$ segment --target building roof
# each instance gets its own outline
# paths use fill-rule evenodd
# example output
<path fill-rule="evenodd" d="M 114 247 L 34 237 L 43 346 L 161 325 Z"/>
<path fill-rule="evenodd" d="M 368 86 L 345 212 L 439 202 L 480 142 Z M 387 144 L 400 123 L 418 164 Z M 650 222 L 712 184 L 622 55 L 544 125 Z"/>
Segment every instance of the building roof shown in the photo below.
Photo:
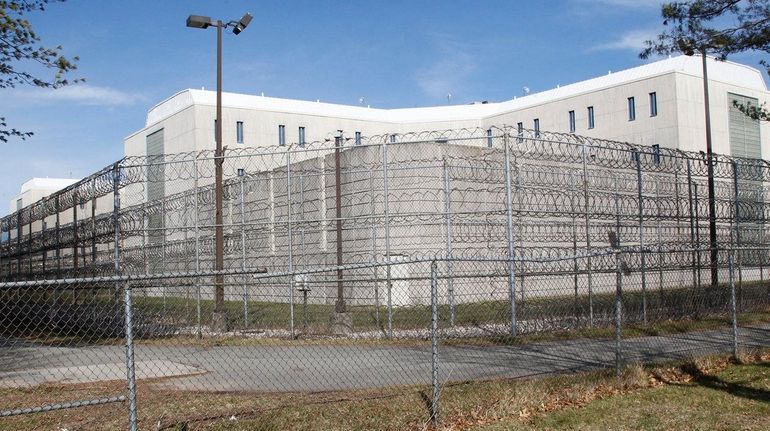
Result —
<path fill-rule="evenodd" d="M 702 76 L 702 61 L 700 56 L 689 57 L 681 55 L 632 68 L 502 102 L 495 103 L 388 109 L 375 108 L 231 93 L 223 93 L 223 106 L 230 108 L 239 108 L 362 120 L 396 123 L 407 123 L 480 119 L 526 108 L 541 104 L 668 73 L 682 73 L 698 77 Z M 728 61 L 719 61 L 709 56 L 708 61 L 709 79 L 760 91 L 768 91 L 761 72 L 752 67 Z M 215 106 L 217 94 L 213 91 L 188 89 L 181 91 L 151 108 L 147 114 L 146 128 L 192 105 L 204 105 Z"/>
<path fill-rule="evenodd" d="M 80 180 L 76 179 L 46 178 L 32 178 L 22 184 L 20 194 L 22 194 L 28 191 L 33 190 L 58 191 Z"/>

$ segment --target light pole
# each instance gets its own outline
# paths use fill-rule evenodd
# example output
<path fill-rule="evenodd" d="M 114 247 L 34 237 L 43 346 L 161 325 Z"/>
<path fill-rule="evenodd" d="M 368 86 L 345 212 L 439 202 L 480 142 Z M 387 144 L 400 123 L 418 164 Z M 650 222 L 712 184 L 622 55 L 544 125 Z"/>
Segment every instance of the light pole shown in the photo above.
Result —
<path fill-rule="evenodd" d="M 704 45 L 701 49 L 703 76 L 705 119 L 707 168 L 709 203 L 709 225 L 711 284 L 715 288 L 718 284 L 718 264 L 717 241 L 715 206 L 715 193 L 711 126 L 707 60 L 706 49 Z"/>
<path fill-rule="evenodd" d="M 343 271 L 342 267 L 343 263 L 342 224 L 342 200 L 341 196 L 342 190 L 341 161 L 341 148 L 344 142 L 343 130 L 338 130 L 335 136 L 335 150 L 334 154 L 335 162 L 335 203 L 336 233 L 336 255 L 338 268 L 336 273 L 337 277 L 337 296 L 334 311 L 331 317 L 331 332 L 335 335 L 349 335 L 352 331 L 353 322 L 351 313 L 348 312 L 344 296 Z"/>
<path fill-rule="evenodd" d="M 677 44 L 680 50 L 687 56 L 694 56 L 697 48 L 701 56 L 702 64 L 704 99 L 705 123 L 708 199 L 709 223 L 711 286 L 715 288 L 718 284 L 718 258 L 716 221 L 714 176 L 710 109 L 707 58 L 707 48 L 719 45 L 714 45 L 715 38 L 722 35 L 721 33 L 711 36 L 712 43 L 698 43 L 691 39 L 681 39 L 677 40 Z M 698 270 L 700 274 L 700 268 Z"/>
<path fill-rule="evenodd" d="M 222 167 L 224 157 L 222 147 L 222 30 L 228 27 L 233 27 L 233 34 L 238 35 L 246 28 L 253 18 L 250 13 L 246 13 L 239 21 L 230 21 L 226 23 L 221 20 L 214 21 L 210 17 L 195 15 L 190 15 L 186 22 L 187 27 L 205 29 L 212 26 L 217 28 L 217 83 L 215 133 L 216 148 L 214 157 L 215 161 L 215 271 L 224 271 L 224 248 L 222 208 L 223 204 L 223 178 Z M 213 330 L 220 331 L 227 331 L 228 327 L 224 304 L 224 276 L 218 272 L 215 276 L 215 305 L 211 325 Z"/>

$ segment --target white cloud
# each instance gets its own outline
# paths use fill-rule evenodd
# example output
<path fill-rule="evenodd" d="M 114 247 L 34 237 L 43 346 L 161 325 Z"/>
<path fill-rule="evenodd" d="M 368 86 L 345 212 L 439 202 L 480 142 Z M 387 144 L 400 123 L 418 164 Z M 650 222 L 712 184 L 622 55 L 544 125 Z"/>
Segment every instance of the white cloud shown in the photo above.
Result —
<path fill-rule="evenodd" d="M 628 50 L 641 51 L 644 47 L 644 42 L 648 40 L 654 40 L 659 31 L 647 29 L 648 30 L 633 30 L 621 35 L 618 39 L 599 44 L 589 49 L 591 51 L 620 50 Z"/>
<path fill-rule="evenodd" d="M 69 102 L 86 105 L 113 106 L 130 105 L 144 99 L 140 95 L 127 93 L 119 90 L 107 87 L 94 86 L 86 84 L 75 84 L 55 89 L 31 89 L 19 90 L 14 92 L 18 98 L 23 99 L 46 102 Z"/>
<path fill-rule="evenodd" d="M 414 75 L 414 80 L 422 91 L 429 97 L 439 99 L 445 99 L 449 93 L 461 93 L 465 82 L 477 67 L 475 60 L 465 47 L 445 36 L 437 37 L 436 43 L 436 51 L 441 55 L 429 65 L 417 69 Z"/>

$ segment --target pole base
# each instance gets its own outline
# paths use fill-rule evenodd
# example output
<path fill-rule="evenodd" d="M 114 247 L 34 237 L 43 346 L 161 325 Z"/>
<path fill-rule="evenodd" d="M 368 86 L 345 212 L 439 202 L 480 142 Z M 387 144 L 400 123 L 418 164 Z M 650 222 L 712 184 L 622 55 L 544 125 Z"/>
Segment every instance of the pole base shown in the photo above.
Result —
<path fill-rule="evenodd" d="M 212 315 L 211 324 L 211 331 L 221 333 L 228 332 L 229 328 L 227 316 L 225 312 L 219 311 L 214 311 Z"/>
<path fill-rule="evenodd" d="M 353 324 L 352 313 L 348 312 L 339 313 L 335 311 L 331 314 L 330 321 L 330 327 L 332 335 L 341 336 L 347 336 L 352 334 L 353 330 Z"/>

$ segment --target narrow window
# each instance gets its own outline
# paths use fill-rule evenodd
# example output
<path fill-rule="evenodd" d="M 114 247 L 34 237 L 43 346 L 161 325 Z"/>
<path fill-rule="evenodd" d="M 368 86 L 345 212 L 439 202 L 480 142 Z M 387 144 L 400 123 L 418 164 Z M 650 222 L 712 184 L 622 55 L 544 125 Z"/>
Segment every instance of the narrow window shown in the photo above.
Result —
<path fill-rule="evenodd" d="M 517 125 L 517 136 L 518 136 L 517 140 L 519 143 L 522 142 L 523 132 L 523 124 L 522 122 L 518 122 Z"/>
<path fill-rule="evenodd" d="M 361 140 L 361 133 L 360 131 L 356 131 L 355 134 L 355 145 L 361 145 L 362 141 Z"/>
<path fill-rule="evenodd" d="M 391 143 L 395 143 L 396 141 L 396 136 L 395 134 L 391 134 L 390 137 L 390 141 Z"/>
<path fill-rule="evenodd" d="M 282 125 L 277 126 L 279 127 L 278 133 L 279 133 L 278 139 L 279 143 L 280 146 L 284 146 L 286 145 L 285 134 L 285 127 L 286 126 Z"/>
<path fill-rule="evenodd" d="M 595 127 L 594 114 L 594 107 L 590 105 L 587 109 L 588 115 L 588 129 L 592 129 Z"/>
<path fill-rule="evenodd" d="M 628 120 L 630 121 L 634 121 L 635 119 L 635 98 L 633 97 L 628 97 L 627 102 L 628 100 Z"/>
<path fill-rule="evenodd" d="M 492 148 L 493 144 L 492 131 L 492 129 L 488 129 L 487 132 L 487 147 Z"/>
<path fill-rule="evenodd" d="M 653 117 L 657 116 L 658 112 L 657 105 L 657 101 L 656 92 L 651 92 L 650 94 L 649 92 L 650 110 L 650 116 Z"/>
<path fill-rule="evenodd" d="M 243 122 L 241 121 L 237 121 L 236 124 L 236 141 L 239 145 L 244 143 Z"/>
<path fill-rule="evenodd" d="M 299 145 L 300 147 L 304 147 L 305 145 L 305 127 L 299 127 L 299 132 L 298 130 L 299 136 Z"/>
<path fill-rule="evenodd" d="M 540 123 L 538 118 L 534 119 L 534 133 L 536 138 L 540 137 Z"/>
<path fill-rule="evenodd" d="M 216 138 L 217 138 L 216 134 L 217 126 L 217 121 L 215 118 L 214 123 L 214 142 L 216 142 Z"/>
<path fill-rule="evenodd" d="M 576 129 L 576 122 L 575 111 L 573 110 L 568 112 L 568 116 L 569 114 L 569 129 L 570 133 L 575 133 Z"/>

